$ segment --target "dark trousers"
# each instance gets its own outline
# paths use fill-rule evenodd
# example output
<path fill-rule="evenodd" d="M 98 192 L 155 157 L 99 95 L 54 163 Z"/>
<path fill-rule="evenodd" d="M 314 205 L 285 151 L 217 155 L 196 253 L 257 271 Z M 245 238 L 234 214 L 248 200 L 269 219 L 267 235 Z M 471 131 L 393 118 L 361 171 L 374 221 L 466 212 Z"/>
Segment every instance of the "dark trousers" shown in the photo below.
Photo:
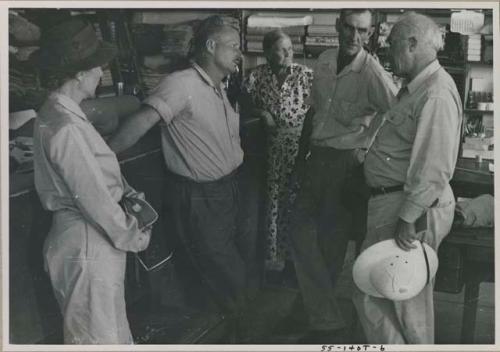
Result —
<path fill-rule="evenodd" d="M 241 254 L 244 245 L 239 244 L 236 230 L 239 198 L 238 181 L 234 174 L 212 182 L 198 183 L 177 175 L 169 174 L 166 179 L 164 206 L 167 229 L 177 240 L 174 261 L 175 265 L 184 267 L 182 272 L 189 277 L 179 278 L 203 283 L 199 288 L 206 292 L 196 292 L 197 297 L 202 297 L 207 293 L 227 314 L 238 314 L 245 304 L 246 274 L 245 262 Z"/>
<path fill-rule="evenodd" d="M 305 165 L 305 174 L 293 210 L 290 236 L 297 276 L 305 307 L 307 311 L 311 328 L 316 329 L 335 329 L 344 327 L 345 323 L 342 317 L 333 291 L 336 281 L 342 270 L 346 252 L 347 243 L 350 239 L 361 240 L 364 236 L 366 225 L 366 210 L 367 198 L 364 192 L 365 188 L 362 167 L 355 163 L 351 150 L 338 150 L 333 148 L 311 147 L 311 155 Z"/>

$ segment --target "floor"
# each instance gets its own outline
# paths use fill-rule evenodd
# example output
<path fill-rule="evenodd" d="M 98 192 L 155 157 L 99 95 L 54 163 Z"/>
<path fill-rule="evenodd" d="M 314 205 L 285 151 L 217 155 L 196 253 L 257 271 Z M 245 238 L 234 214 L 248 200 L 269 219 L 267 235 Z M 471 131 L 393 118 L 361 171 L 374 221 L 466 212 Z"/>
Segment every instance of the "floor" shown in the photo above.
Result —
<path fill-rule="evenodd" d="M 240 334 L 237 338 L 227 332 L 228 323 L 218 314 L 214 306 L 202 310 L 190 307 L 186 302 L 180 289 L 174 283 L 175 279 L 173 270 L 166 268 L 166 272 L 155 278 L 156 284 L 159 277 L 166 289 L 163 294 L 144 300 L 133 306 L 129 313 L 129 318 L 136 342 L 141 344 L 297 344 L 306 331 L 305 315 L 296 282 L 293 275 L 288 275 L 288 279 L 265 284 L 252 302 L 241 323 Z M 460 338 L 463 292 L 456 294 L 435 292 L 436 330 L 436 344 L 460 344 Z M 475 338 L 475 344 L 494 344 L 494 284 L 481 284 Z M 352 283 L 348 276 L 349 265 L 353 263 L 347 259 L 344 273 L 340 279 L 337 288 L 337 295 L 346 320 L 352 327 L 352 337 L 345 343 L 362 344 L 366 342 L 361 329 L 354 319 L 355 315 L 349 296 Z"/>

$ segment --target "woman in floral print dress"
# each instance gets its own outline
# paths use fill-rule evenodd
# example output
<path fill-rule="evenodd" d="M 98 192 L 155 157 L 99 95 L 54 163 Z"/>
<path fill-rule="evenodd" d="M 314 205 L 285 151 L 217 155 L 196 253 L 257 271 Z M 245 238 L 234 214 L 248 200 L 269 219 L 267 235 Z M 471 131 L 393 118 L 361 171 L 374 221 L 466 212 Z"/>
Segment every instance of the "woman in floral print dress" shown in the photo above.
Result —
<path fill-rule="evenodd" d="M 267 160 L 268 165 L 267 178 L 267 206 L 266 227 L 267 231 L 266 246 L 266 270 L 282 271 L 288 256 L 288 242 L 287 238 L 289 218 L 288 211 L 296 193 L 296 186 L 289 183 L 298 151 L 300 135 L 309 106 L 306 102 L 309 96 L 313 77 L 313 71 L 305 66 L 296 63 L 292 63 L 293 53 L 292 43 L 288 35 L 278 29 L 266 34 L 263 41 L 263 48 L 267 63 L 259 66 L 250 74 L 243 84 L 244 89 L 251 96 L 254 107 L 254 115 L 261 117 L 266 127 L 268 139 Z"/>

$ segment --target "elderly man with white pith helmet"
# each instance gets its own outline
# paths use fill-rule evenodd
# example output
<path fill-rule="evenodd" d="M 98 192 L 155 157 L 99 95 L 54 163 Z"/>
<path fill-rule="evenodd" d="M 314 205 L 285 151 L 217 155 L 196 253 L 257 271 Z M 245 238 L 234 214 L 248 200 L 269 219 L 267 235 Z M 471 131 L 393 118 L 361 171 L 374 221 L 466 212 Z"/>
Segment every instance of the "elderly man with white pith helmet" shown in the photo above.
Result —
<path fill-rule="evenodd" d="M 454 214 L 455 200 L 449 182 L 453 174 L 459 148 L 461 117 L 461 101 L 454 81 L 437 60 L 437 52 L 442 48 L 443 42 L 439 28 L 429 17 L 411 12 L 402 17 L 394 26 L 388 39 L 394 73 L 406 79 L 407 83 L 400 91 L 397 102 L 385 115 L 377 117 L 378 130 L 372 145 L 366 156 L 364 167 L 366 179 L 371 189 L 368 211 L 367 235 L 361 250 L 373 251 L 370 246 L 391 238 L 402 249 L 410 254 L 428 246 L 437 251 L 439 245 L 451 228 Z M 386 295 L 382 298 L 364 291 L 356 290 L 354 301 L 364 330 L 369 343 L 398 344 L 434 344 L 433 282 L 429 279 L 427 284 L 413 297 L 401 300 Z M 374 287 L 381 287 L 375 276 Z M 426 270 L 424 264 L 420 270 Z"/>
<path fill-rule="evenodd" d="M 125 213 L 118 203 L 124 195 L 143 197 L 130 187 L 122 176 L 116 156 L 92 125 L 80 106 L 82 100 L 94 97 L 96 88 L 103 73 L 101 67 L 107 64 L 115 55 L 117 51 L 111 44 L 99 41 L 91 25 L 77 18 L 61 23 L 43 33 L 40 50 L 31 58 L 46 75 L 48 84 L 53 90 L 45 103 L 38 112 L 34 132 L 34 165 L 35 185 L 43 207 L 53 213 L 52 225 L 44 246 L 45 265 L 63 316 L 64 342 L 74 344 L 129 344 L 133 342 L 126 314 L 124 285 L 127 251 L 136 252 L 144 250 L 150 241 L 150 231 L 141 229 L 136 218 Z"/>

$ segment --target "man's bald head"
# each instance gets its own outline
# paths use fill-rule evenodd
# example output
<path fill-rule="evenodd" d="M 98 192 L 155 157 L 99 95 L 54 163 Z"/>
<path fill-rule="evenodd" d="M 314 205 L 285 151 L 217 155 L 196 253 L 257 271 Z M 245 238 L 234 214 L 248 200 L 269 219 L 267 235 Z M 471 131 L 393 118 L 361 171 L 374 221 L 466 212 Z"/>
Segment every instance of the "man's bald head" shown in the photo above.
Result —
<path fill-rule="evenodd" d="M 427 48 L 433 51 L 435 54 L 443 48 L 444 44 L 442 33 L 436 23 L 430 18 L 424 15 L 413 12 L 408 12 L 402 16 L 393 28 L 394 36 L 408 38 L 414 38 L 418 44 L 422 46 L 421 49 Z M 391 36 L 393 36 L 392 32 Z"/>
<path fill-rule="evenodd" d="M 437 58 L 437 52 L 441 50 L 443 46 L 443 38 L 440 30 L 436 23 L 428 17 L 414 12 L 409 12 L 402 16 L 394 26 L 388 39 L 390 46 L 390 54 L 394 73 L 400 76 L 412 79 L 425 67 Z"/>

